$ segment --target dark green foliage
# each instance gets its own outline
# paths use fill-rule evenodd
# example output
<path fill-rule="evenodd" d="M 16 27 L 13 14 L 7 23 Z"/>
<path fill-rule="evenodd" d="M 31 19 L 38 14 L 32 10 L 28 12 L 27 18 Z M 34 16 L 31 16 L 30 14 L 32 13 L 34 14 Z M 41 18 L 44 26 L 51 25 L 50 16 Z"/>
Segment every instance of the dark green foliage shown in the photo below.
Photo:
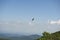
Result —
<path fill-rule="evenodd" d="M 38 40 L 60 40 L 60 31 L 53 33 L 51 33 L 51 34 L 47 32 L 44 32 L 42 37 L 37 39 Z"/>

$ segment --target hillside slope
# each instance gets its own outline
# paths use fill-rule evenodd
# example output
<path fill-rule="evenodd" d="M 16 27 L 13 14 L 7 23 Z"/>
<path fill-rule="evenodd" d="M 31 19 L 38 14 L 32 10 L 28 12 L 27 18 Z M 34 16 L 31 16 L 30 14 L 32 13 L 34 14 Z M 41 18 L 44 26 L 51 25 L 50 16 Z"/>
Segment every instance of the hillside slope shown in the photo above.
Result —
<path fill-rule="evenodd" d="M 38 40 L 60 40 L 60 31 L 53 33 L 51 33 L 51 34 L 47 32 L 44 32 L 42 37 L 37 39 Z"/>

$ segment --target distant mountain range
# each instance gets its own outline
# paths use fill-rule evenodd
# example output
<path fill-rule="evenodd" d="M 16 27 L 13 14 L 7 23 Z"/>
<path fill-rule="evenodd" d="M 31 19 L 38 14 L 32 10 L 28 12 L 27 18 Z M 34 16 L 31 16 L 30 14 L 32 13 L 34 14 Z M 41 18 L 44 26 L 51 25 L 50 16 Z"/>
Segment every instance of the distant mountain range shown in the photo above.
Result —
<path fill-rule="evenodd" d="M 13 40 L 35 40 L 40 37 L 42 36 L 36 34 L 32 35 L 24 35 L 12 34 L 0 34 L 0 39 L 6 40 L 4 39 Z"/>

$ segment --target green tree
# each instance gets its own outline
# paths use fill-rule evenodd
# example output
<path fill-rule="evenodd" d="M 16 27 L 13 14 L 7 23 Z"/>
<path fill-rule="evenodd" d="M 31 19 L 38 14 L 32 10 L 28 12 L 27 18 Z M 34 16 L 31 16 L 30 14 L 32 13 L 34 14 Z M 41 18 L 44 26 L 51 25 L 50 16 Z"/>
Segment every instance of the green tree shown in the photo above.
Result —
<path fill-rule="evenodd" d="M 57 32 L 53 33 L 51 33 L 51 34 L 47 32 L 41 33 L 44 35 L 42 37 L 37 39 L 38 40 L 60 40 L 60 31 Z"/>

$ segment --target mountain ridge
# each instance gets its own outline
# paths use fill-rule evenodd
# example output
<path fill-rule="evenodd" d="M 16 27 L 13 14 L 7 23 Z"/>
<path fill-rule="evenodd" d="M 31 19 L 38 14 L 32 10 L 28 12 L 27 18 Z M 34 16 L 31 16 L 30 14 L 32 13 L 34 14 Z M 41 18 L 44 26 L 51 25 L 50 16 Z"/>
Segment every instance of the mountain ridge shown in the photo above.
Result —
<path fill-rule="evenodd" d="M 4 40 L 4 38 L 12 40 L 35 40 L 35 39 L 40 37 L 41 35 L 36 34 L 30 35 L 19 35 L 15 34 L 17 35 L 13 34 L 0 34 L 0 38 L 3 38 Z"/>

